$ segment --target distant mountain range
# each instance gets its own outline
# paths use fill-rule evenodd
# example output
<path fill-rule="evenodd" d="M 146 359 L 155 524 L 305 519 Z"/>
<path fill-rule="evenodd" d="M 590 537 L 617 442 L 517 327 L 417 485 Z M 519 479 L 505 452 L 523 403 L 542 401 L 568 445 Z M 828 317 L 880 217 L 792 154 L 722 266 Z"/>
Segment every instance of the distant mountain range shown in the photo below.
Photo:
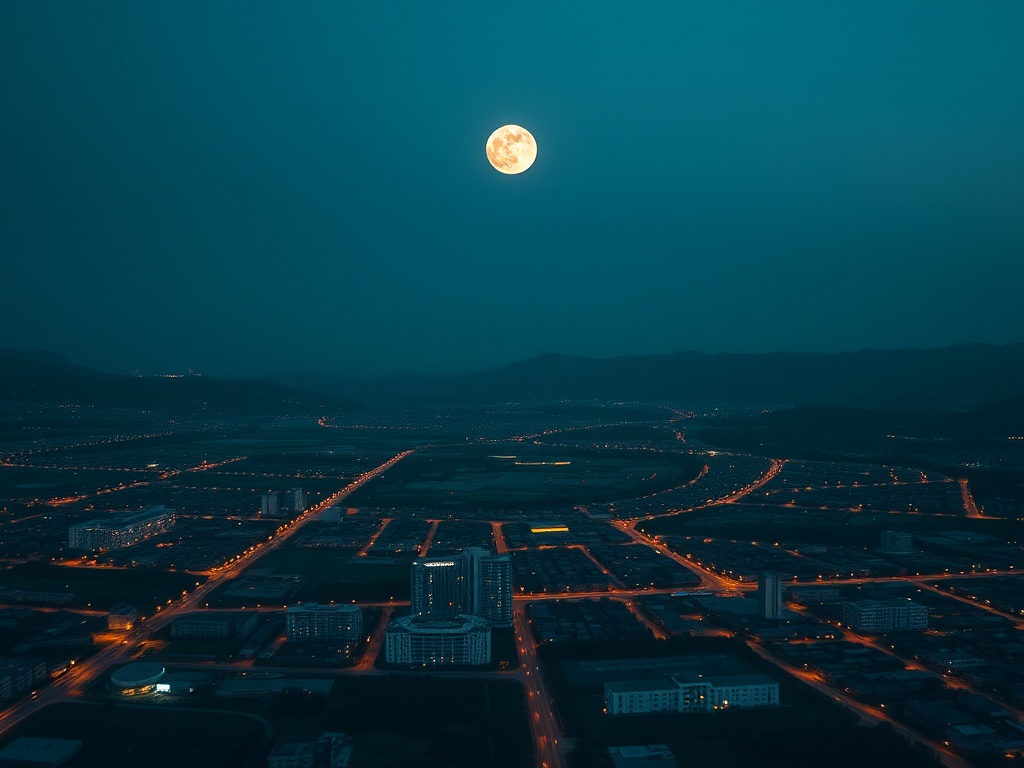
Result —
<path fill-rule="evenodd" d="M 44 352 L 0 349 L 0 401 L 23 401 L 54 404 L 70 404 L 103 408 L 124 408 L 150 410 L 185 416 L 251 416 L 306 415 L 355 410 L 363 406 L 353 400 L 337 394 L 307 392 L 269 382 L 249 380 L 235 381 L 195 375 L 175 376 L 133 376 L 102 373 L 71 363 L 61 356 Z"/>
<path fill-rule="evenodd" d="M 831 405 L 890 410 L 967 409 L 1024 394 L 1024 342 L 1006 345 L 968 344 L 935 349 L 868 351 L 845 353 L 708 354 L 688 352 L 659 356 L 639 356 L 599 359 L 551 354 L 476 373 L 432 376 L 344 377 L 305 372 L 284 372 L 265 377 L 274 383 L 312 391 L 340 394 L 360 400 L 398 400 L 428 402 L 470 402 L 592 400 L 662 401 L 786 406 Z"/>
<path fill-rule="evenodd" d="M 134 376 L 100 373 L 49 353 L 0 349 L 0 399 L 150 409 L 183 414 L 265 415 L 355 410 L 364 402 L 385 400 L 441 404 L 580 401 L 666 401 L 683 404 L 729 404 L 770 407 L 835 406 L 907 413 L 942 409 L 966 411 L 1024 395 L 1024 343 L 1001 345 L 973 344 L 921 350 L 867 350 L 850 353 L 703 354 L 698 352 L 599 359 L 550 354 L 470 374 L 351 377 L 305 372 L 283 372 L 255 380 L 229 380 L 203 376 Z M 1007 414 L 999 407 L 996 413 L 976 412 L 975 419 L 1003 419 Z"/>

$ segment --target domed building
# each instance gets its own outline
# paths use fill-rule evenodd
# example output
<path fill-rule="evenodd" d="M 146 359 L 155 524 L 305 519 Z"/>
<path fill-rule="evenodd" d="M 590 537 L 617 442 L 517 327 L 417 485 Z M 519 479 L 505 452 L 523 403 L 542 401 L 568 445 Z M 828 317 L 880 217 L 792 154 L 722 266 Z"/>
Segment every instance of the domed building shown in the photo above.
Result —
<path fill-rule="evenodd" d="M 160 663 L 146 662 L 135 662 L 126 665 L 113 673 L 110 679 L 110 686 L 112 690 L 123 696 L 138 696 L 155 692 L 157 682 L 165 675 L 165 668 Z"/>
<path fill-rule="evenodd" d="M 388 663 L 426 666 L 481 665 L 489 663 L 491 654 L 491 630 L 488 620 L 470 615 L 460 615 L 450 619 L 421 619 L 412 615 L 393 619 L 386 630 L 385 658 Z"/>

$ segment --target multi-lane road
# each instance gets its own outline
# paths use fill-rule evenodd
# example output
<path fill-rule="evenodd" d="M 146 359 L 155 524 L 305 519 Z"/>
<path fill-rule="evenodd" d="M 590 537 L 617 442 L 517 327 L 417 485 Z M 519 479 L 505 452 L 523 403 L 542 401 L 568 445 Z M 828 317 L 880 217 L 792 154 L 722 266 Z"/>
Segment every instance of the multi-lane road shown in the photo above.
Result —
<path fill-rule="evenodd" d="M 0 715 L 0 735 L 48 704 L 75 696 L 115 665 L 127 661 L 139 644 L 182 614 L 199 606 L 213 590 L 286 542 L 303 525 L 323 509 L 335 504 L 364 484 L 383 473 L 414 451 L 402 452 L 358 478 L 278 531 L 271 539 L 220 568 L 210 572 L 208 582 L 160 611 L 126 636 L 122 643 L 107 647 L 72 668 L 67 674 L 42 690 L 36 698 L 21 702 Z M 528 602 L 601 597 L 622 600 L 637 613 L 633 600 L 641 595 L 670 594 L 679 588 L 632 589 L 617 583 L 608 590 L 566 594 L 516 595 L 513 614 L 516 643 L 521 663 L 518 669 L 505 672 L 486 671 L 453 673 L 458 676 L 517 678 L 523 683 L 527 699 L 529 726 L 535 743 L 537 768 L 564 768 L 563 739 L 554 705 L 537 652 L 537 646 L 525 614 Z M 636 529 L 639 519 L 612 522 L 638 543 L 657 551 L 700 576 L 702 587 L 715 594 L 737 596 L 757 587 L 753 584 L 733 581 L 703 568 L 675 552 L 663 542 Z M 782 669 L 821 690 L 868 722 L 891 721 L 884 713 L 828 688 L 824 683 L 774 657 L 754 643 L 754 650 Z M 373 667 L 381 648 L 391 608 L 389 604 L 369 642 L 365 654 L 358 664 L 337 674 L 384 674 Z M 713 503 L 734 503 L 767 483 L 782 469 L 784 461 L 774 460 L 767 471 L 750 483 Z M 926 742 L 937 750 L 945 765 L 960 768 L 966 764 L 942 745 Z M 506 550 L 499 522 L 492 523 L 498 551 Z M 941 576 L 901 577 L 923 586 Z M 896 731 L 920 741 L 926 740 L 895 722 Z M 828 584 L 861 583 L 877 579 L 828 580 Z M 945 596 L 966 600 L 942 591 Z M 637 618 L 651 626 L 639 613 Z"/>
<path fill-rule="evenodd" d="M 19 702 L 0 714 L 0 736 L 45 706 L 81 694 L 85 688 L 115 665 L 128 661 L 137 645 L 167 625 L 183 613 L 197 608 L 213 590 L 283 544 L 303 525 L 313 519 L 319 512 L 339 502 L 361 486 L 385 472 L 414 451 L 408 450 L 394 456 L 379 466 L 360 475 L 339 491 L 309 509 L 265 542 L 219 569 L 210 572 L 208 580 L 192 592 L 160 610 L 126 635 L 121 643 L 108 646 L 92 656 L 75 665 L 63 676 L 44 688 L 33 698 Z"/>

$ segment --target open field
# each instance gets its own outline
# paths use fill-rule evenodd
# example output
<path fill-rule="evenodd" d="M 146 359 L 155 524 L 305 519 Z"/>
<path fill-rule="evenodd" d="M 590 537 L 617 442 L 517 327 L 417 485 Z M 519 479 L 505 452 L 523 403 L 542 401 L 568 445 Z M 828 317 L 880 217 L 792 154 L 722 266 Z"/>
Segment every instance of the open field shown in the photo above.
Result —
<path fill-rule="evenodd" d="M 183 572 L 169 572 L 153 569 L 129 568 L 78 567 L 51 565 L 46 563 L 30 562 L 0 570 L 0 588 L 42 592 L 73 593 L 74 597 L 65 607 L 90 607 L 94 609 L 105 610 L 118 603 L 134 604 L 144 615 L 150 615 L 156 606 L 181 596 L 183 591 L 194 589 L 197 584 L 205 581 L 205 577 Z"/>
<path fill-rule="evenodd" d="M 409 574 L 412 557 L 388 558 L 387 563 L 371 557 L 361 558 L 353 549 L 297 548 L 282 547 L 260 560 L 257 567 L 259 571 L 272 570 L 275 576 L 295 576 L 299 581 L 297 588 L 289 594 L 288 601 L 329 602 L 408 600 L 410 587 Z M 210 607 L 234 607 L 272 602 L 255 598 L 236 598 L 223 594 L 245 578 L 240 579 L 215 590 L 209 601 Z"/>
<path fill-rule="evenodd" d="M 44 709 L 0 743 L 2 747 L 19 736 L 72 739 L 84 741 L 82 751 L 67 764 L 76 768 L 107 768 L 111 766 L 144 765 L 150 768 L 178 768 L 185 765 L 195 768 L 236 768 L 247 764 L 264 735 L 264 729 L 256 719 L 232 714 L 157 707 L 108 706 L 77 703 L 55 705 Z"/>
<path fill-rule="evenodd" d="M 117 468 L 105 469 L 101 468 L 75 469 L 0 466 L 0 501 L 5 500 L 26 503 L 34 501 L 43 502 L 94 493 L 100 490 L 156 479 L 157 473 L 150 471 Z"/>
<path fill-rule="evenodd" d="M 396 768 L 415 766 L 422 768 L 528 768 L 534 764 L 524 691 L 516 681 L 457 679 L 438 674 L 380 676 L 354 676 L 335 678 L 330 697 L 286 696 L 275 697 L 268 706 L 265 702 L 238 700 L 230 702 L 234 708 L 267 714 L 273 719 L 278 738 L 283 741 L 309 741 L 325 731 L 344 732 L 353 738 L 353 767 Z"/>
<path fill-rule="evenodd" d="M 686 483 L 695 478 L 703 464 L 689 455 L 635 450 L 614 452 L 575 448 L 545 447 L 516 442 L 465 447 L 459 449 L 422 451 L 408 458 L 385 475 L 356 492 L 349 500 L 352 505 L 425 507 L 449 510 L 490 510 L 510 508 L 535 509 L 563 505 L 604 502 L 647 495 Z"/>

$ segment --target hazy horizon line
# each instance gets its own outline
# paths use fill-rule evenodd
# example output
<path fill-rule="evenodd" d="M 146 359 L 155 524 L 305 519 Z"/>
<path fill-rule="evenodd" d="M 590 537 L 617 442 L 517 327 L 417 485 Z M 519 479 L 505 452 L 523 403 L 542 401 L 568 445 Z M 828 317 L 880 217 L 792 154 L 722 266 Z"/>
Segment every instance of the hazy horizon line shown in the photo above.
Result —
<path fill-rule="evenodd" d="M 282 374 L 304 374 L 329 377 L 359 379 L 412 377 L 438 377 L 466 375 L 504 368 L 547 357 L 555 357 L 602 361 L 630 358 L 662 358 L 692 354 L 710 357 L 723 356 L 815 355 L 834 356 L 872 352 L 925 351 L 968 346 L 1006 347 L 1024 344 L 1024 338 L 1017 341 L 999 343 L 983 341 L 956 342 L 942 345 L 926 346 L 863 347 L 830 351 L 810 350 L 732 351 L 707 351 L 692 349 L 663 353 L 631 353 L 608 355 L 591 355 L 552 351 L 521 357 L 502 363 L 457 367 L 439 371 L 407 370 L 391 372 L 343 372 L 307 367 L 278 367 L 257 372 L 227 373 L 206 370 L 191 366 L 150 369 L 137 366 L 129 369 L 118 366 L 106 366 L 81 360 L 65 353 L 36 347 L 8 346 L 0 347 L 0 351 L 28 354 L 52 355 L 61 358 L 70 364 L 92 370 L 102 374 L 136 376 L 200 375 L 229 380 L 265 379 Z"/>

